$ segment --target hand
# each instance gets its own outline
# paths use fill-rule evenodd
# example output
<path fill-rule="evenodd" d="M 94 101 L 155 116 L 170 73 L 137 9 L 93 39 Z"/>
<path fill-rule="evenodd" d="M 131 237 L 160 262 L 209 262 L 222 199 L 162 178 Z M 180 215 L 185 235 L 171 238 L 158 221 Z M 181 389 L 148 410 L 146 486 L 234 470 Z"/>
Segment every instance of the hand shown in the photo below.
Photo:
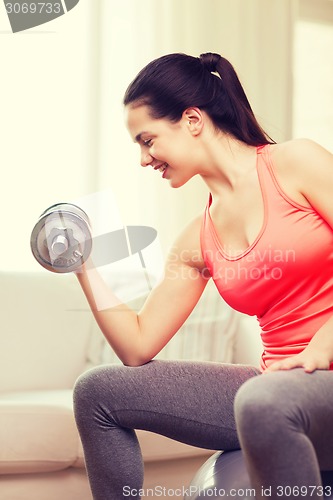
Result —
<path fill-rule="evenodd" d="M 330 366 L 330 360 L 326 352 L 320 351 L 314 349 L 309 346 L 307 346 L 302 352 L 294 356 L 280 360 L 271 364 L 264 372 L 264 373 L 282 370 L 289 370 L 295 368 L 300 367 L 304 368 L 305 372 L 311 373 L 317 369 L 329 370 Z"/>

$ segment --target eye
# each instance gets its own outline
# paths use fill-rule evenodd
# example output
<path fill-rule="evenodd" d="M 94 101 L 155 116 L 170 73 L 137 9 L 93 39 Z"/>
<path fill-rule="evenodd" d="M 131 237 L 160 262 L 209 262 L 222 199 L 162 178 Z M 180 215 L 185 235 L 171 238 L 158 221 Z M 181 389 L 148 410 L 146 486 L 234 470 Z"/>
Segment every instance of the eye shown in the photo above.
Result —
<path fill-rule="evenodd" d="M 152 139 L 147 139 L 149 140 L 144 140 L 143 143 L 145 146 L 150 147 L 154 144 L 153 143 Z"/>

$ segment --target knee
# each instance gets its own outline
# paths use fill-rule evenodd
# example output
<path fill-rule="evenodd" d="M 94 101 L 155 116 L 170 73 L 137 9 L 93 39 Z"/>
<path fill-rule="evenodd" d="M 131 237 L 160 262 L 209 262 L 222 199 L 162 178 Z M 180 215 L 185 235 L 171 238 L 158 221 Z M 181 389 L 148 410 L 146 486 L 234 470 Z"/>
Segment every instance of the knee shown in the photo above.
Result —
<path fill-rule="evenodd" d="M 91 369 L 83 373 L 76 381 L 73 390 L 73 402 L 75 419 L 78 423 L 92 417 L 101 403 L 107 399 L 111 400 L 111 393 L 114 393 L 114 389 L 117 384 L 115 383 L 117 370 L 122 366 L 114 365 L 103 365 Z"/>
<path fill-rule="evenodd" d="M 235 417 L 237 429 L 241 441 L 245 443 L 251 441 L 259 443 L 263 436 L 268 443 L 270 434 L 275 441 L 280 430 L 285 428 L 286 419 L 288 419 L 287 399 L 284 384 L 281 385 L 277 377 L 272 377 L 269 375 L 260 375 L 244 383 L 237 392 L 234 405 Z"/>
<path fill-rule="evenodd" d="M 258 395 L 262 392 L 258 386 L 256 377 L 245 382 L 237 391 L 234 403 L 234 409 L 237 428 L 243 428 L 247 426 L 251 427 L 257 420 L 257 416 L 261 414 L 262 406 L 264 395 Z"/>
<path fill-rule="evenodd" d="M 80 375 L 76 381 L 73 390 L 73 401 L 74 413 L 76 421 L 80 420 L 80 417 L 86 415 L 90 413 L 90 409 L 93 405 L 94 397 L 98 384 L 99 374 L 98 376 L 99 368 L 94 368 Z"/>

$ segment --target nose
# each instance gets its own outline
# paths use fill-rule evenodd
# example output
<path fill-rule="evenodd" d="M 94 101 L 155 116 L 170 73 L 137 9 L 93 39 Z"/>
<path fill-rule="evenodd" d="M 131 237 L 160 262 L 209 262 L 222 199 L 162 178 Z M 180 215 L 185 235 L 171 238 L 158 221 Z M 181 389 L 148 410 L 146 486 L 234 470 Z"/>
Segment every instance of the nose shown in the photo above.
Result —
<path fill-rule="evenodd" d="M 153 157 L 146 151 L 142 151 L 141 155 L 141 159 L 140 163 L 142 167 L 145 167 L 149 165 L 153 162 Z"/>

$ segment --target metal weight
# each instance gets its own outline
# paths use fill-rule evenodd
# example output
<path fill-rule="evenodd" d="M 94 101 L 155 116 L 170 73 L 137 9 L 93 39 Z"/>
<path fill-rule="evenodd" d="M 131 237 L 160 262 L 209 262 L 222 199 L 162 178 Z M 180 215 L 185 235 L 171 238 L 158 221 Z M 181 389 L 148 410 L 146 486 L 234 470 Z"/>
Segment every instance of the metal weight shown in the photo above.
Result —
<path fill-rule="evenodd" d="M 30 243 L 32 252 L 37 261 L 45 268 L 50 271 L 58 273 L 67 273 L 77 270 L 88 258 L 92 249 L 92 239 L 89 219 L 86 213 L 79 207 L 73 204 L 67 203 L 58 203 L 45 210 L 41 215 L 32 231 Z"/>

